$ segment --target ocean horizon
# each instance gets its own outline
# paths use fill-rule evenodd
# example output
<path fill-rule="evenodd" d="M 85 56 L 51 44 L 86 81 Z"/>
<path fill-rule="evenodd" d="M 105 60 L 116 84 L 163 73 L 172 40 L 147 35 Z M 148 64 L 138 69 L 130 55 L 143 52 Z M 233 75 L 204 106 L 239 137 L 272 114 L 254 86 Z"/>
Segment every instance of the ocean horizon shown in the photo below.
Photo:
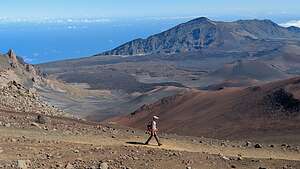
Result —
<path fill-rule="evenodd" d="M 158 33 L 178 24 L 185 21 L 187 21 L 191 18 L 170 18 L 172 19 L 157 20 L 153 19 L 143 20 L 115 20 L 115 21 L 100 19 L 95 19 L 91 20 L 86 19 L 78 20 L 71 19 L 51 20 L 38 22 L 38 21 L 31 22 L 24 20 L 19 20 L 7 22 L 4 21 L 0 22 L 0 34 L 1 40 L 0 53 L 5 53 L 10 49 L 12 49 L 28 63 L 35 64 L 55 61 L 60 60 L 71 59 L 91 56 L 114 48 L 128 41 L 138 38 L 145 38 L 150 35 Z"/>

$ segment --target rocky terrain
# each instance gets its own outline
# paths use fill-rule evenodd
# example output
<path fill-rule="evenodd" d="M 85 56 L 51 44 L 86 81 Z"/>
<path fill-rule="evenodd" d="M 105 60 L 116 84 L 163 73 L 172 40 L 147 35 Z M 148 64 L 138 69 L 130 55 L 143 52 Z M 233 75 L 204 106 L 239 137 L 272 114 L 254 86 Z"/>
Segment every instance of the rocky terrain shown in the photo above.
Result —
<path fill-rule="evenodd" d="M 43 84 L 45 79 L 43 77 L 32 65 L 27 64 L 17 57 L 15 53 L 11 49 L 6 55 L 2 56 L 0 55 L 1 59 L 0 78 L 0 110 L 10 111 L 30 113 L 34 112 L 40 114 L 47 115 L 60 116 L 67 115 L 62 111 L 57 108 L 48 104 L 42 100 L 39 94 L 36 89 L 39 86 Z"/>
<path fill-rule="evenodd" d="M 159 147 L 152 143 L 148 147 L 141 144 L 148 138 L 142 131 L 111 125 L 100 124 L 59 117 L 47 116 L 39 116 L 39 114 L 31 113 L 8 111 L 1 110 L 0 122 L 3 124 L 9 122 L 11 125 L 0 126 L 0 167 L 9 169 L 14 168 L 18 169 L 41 168 L 73 169 L 86 168 L 105 169 L 109 168 L 113 169 L 128 168 L 144 169 L 161 168 L 171 169 L 178 168 L 202 168 L 206 169 L 233 168 L 254 168 L 252 169 L 271 168 L 281 169 L 283 168 L 296 169 L 300 167 L 300 156 L 298 144 L 289 144 L 285 142 L 279 143 L 270 143 L 243 141 L 236 141 L 209 139 L 202 137 L 183 137 L 175 135 L 160 134 L 162 140 L 163 146 Z"/>

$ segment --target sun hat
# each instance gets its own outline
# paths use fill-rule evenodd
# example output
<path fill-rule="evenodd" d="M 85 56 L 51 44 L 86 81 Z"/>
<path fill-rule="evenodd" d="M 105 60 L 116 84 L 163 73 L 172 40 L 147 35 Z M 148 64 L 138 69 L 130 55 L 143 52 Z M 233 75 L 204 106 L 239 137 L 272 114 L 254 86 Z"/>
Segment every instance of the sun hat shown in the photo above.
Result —
<path fill-rule="evenodd" d="M 160 118 L 157 116 L 153 116 L 153 120 L 154 119 L 158 120 Z"/>

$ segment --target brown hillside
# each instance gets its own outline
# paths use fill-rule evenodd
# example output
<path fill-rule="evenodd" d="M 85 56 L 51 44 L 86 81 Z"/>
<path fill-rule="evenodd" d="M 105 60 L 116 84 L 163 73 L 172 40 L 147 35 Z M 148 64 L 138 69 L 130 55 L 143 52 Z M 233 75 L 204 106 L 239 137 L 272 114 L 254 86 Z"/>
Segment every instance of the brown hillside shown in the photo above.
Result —
<path fill-rule="evenodd" d="M 146 122 L 150 120 L 153 115 L 160 115 L 160 129 L 165 132 L 170 132 L 182 135 L 205 136 L 220 138 L 253 138 L 266 139 L 279 138 L 284 134 L 285 139 L 297 140 L 299 135 L 300 127 L 300 97 L 300 77 L 266 84 L 261 86 L 257 86 L 246 88 L 232 88 L 216 91 L 201 91 L 195 90 L 181 95 L 165 98 L 151 105 L 146 105 L 130 115 L 126 117 L 122 117 L 111 120 L 122 124 L 143 129 Z"/>

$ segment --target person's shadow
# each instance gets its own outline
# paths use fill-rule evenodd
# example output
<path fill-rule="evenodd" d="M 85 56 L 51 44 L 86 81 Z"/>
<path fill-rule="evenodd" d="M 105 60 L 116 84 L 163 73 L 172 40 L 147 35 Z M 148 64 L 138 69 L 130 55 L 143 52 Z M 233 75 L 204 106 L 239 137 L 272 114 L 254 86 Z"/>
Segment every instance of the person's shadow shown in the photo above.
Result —
<path fill-rule="evenodd" d="M 131 142 L 126 142 L 127 144 L 140 145 L 144 145 L 146 144 L 142 142 L 138 142 L 130 141 Z"/>

